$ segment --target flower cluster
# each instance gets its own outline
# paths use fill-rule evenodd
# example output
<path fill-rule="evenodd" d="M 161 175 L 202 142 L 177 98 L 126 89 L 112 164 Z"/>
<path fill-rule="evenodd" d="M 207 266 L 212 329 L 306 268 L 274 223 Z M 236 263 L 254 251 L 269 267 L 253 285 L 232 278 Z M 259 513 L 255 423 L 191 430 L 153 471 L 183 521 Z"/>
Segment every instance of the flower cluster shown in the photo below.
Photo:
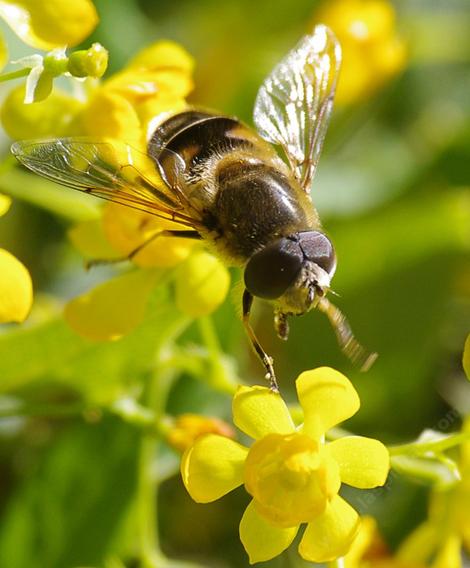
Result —
<path fill-rule="evenodd" d="M 107 52 L 97 43 L 87 50 L 73 52 L 69 55 L 57 45 L 73 45 L 85 38 L 98 21 L 93 4 L 87 0 L 74 4 L 73 10 L 67 2 L 49 0 L 41 4 L 41 10 L 26 5 L 23 15 L 29 25 L 28 42 L 34 46 L 54 50 L 44 56 L 32 55 L 17 62 L 30 69 L 26 84 L 14 87 L 7 96 L 1 109 L 0 118 L 7 133 L 14 139 L 71 136 L 85 136 L 93 140 L 106 140 L 117 148 L 124 142 L 135 149 L 140 173 L 157 184 L 162 184 L 153 166 L 145 156 L 147 143 L 157 118 L 186 108 L 186 97 L 193 87 L 193 60 L 183 48 L 171 41 L 159 41 L 138 52 L 121 71 L 100 82 L 107 65 Z M 186 228 L 173 222 L 162 220 L 142 212 L 110 203 L 103 206 L 101 217 L 84 221 L 70 230 L 70 239 L 87 258 L 112 260 L 125 257 L 148 241 L 131 260 L 141 270 L 122 275 L 103 284 L 70 302 L 65 309 L 65 318 L 78 333 L 95 340 L 116 339 L 132 330 L 144 317 L 147 301 L 159 278 L 158 268 L 174 268 L 175 305 L 191 317 L 197 317 L 211 312 L 225 299 L 230 282 L 227 270 L 215 257 L 197 248 L 194 240 L 161 236 L 152 240 L 153 236 L 165 230 Z M 75 88 L 71 93 L 53 86 L 53 78 L 63 74 L 85 79 L 82 83 L 75 82 Z M 2 14 L 13 26 L 18 24 L 8 10 Z M 60 15 L 61 24 L 54 33 L 56 18 Z M 119 161 L 120 149 L 114 158 Z M 121 309 L 117 312 L 114 305 L 120 305 Z M 56 7 L 56 15 L 49 17 Z"/>
<path fill-rule="evenodd" d="M 343 63 L 335 98 L 335 103 L 341 105 L 351 104 L 366 99 L 402 70 L 406 64 L 407 54 L 405 43 L 397 33 L 394 8 L 388 0 L 330 0 L 322 5 L 315 15 L 315 21 L 325 23 L 335 32 L 342 47 L 343 55 Z"/>
<path fill-rule="evenodd" d="M 93 340 L 116 339 L 132 330 L 143 318 L 147 301 L 159 278 L 158 268 L 173 268 L 172 277 L 174 285 L 176 307 L 191 317 L 198 317 L 212 312 L 223 302 L 228 292 L 230 281 L 227 269 L 212 255 L 197 247 L 195 240 L 162 236 L 152 240 L 152 236 L 165 230 L 186 228 L 174 222 L 160 219 L 142 212 L 110 203 L 104 205 L 101 219 L 83 222 L 71 229 L 70 235 L 74 244 L 86 256 L 93 258 L 124 258 L 146 242 L 151 241 L 132 257 L 132 262 L 142 270 L 117 277 L 68 303 L 65 314 L 67 320 L 77 332 Z M 143 157 L 146 151 L 147 139 L 156 118 L 186 108 L 185 98 L 193 86 L 192 78 L 193 60 L 177 43 L 160 41 L 144 49 L 135 56 L 124 69 L 97 86 L 91 93 L 86 104 L 78 111 L 73 122 L 74 132 L 111 141 L 127 141 Z M 156 178 L 155 171 L 145 172 L 148 177 Z M 122 306 L 118 315 L 114 305 Z"/>
<path fill-rule="evenodd" d="M 292 543 L 301 524 L 308 523 L 298 548 L 301 556 L 308 561 L 325 562 L 333 560 L 347 553 L 358 532 L 360 522 L 358 513 L 338 494 L 342 483 L 361 488 L 370 488 L 384 485 L 389 469 L 389 455 L 384 445 L 377 440 L 358 436 L 347 436 L 326 444 L 325 435 L 330 428 L 352 416 L 359 409 L 360 401 L 355 389 L 345 376 L 329 367 L 301 373 L 296 382 L 298 397 L 304 412 L 304 424 L 296 427 L 280 394 L 263 387 L 240 387 L 233 400 L 233 415 L 235 426 L 256 441 L 249 449 L 231 439 L 213 434 L 202 436 L 186 451 L 181 464 L 182 477 L 187 490 L 195 501 L 203 503 L 214 501 L 243 483 L 252 499 L 240 523 L 240 537 L 252 563 L 268 560 L 278 555 Z"/>

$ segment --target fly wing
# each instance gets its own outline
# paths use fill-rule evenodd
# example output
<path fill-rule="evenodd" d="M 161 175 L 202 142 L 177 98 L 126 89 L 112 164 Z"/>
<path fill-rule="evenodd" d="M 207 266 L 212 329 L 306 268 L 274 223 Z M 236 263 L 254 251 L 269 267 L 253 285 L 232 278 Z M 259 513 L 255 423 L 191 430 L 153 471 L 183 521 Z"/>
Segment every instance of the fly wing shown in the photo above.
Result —
<path fill-rule="evenodd" d="M 19 162 L 34 172 L 52 181 L 95 196 L 140 210 L 165 219 L 173 220 L 185 225 L 196 227 L 200 221 L 196 211 L 190 210 L 182 201 L 176 187 L 171 187 L 163 181 L 157 170 L 157 165 L 146 155 L 124 143 L 92 140 L 85 138 L 64 138 L 60 139 L 21 141 L 13 144 L 11 150 Z M 180 162 L 174 157 L 175 176 L 183 181 Z"/>
<path fill-rule="evenodd" d="M 309 194 L 312 181 L 318 162 L 330 117 L 341 59 L 341 48 L 336 38 L 330 29 L 323 25 L 317 25 L 312 34 L 304 37 L 298 44 L 274 69 L 264 82 L 257 95 L 254 110 L 254 121 L 261 136 L 268 141 L 282 147 L 294 173 L 305 192 Z"/>

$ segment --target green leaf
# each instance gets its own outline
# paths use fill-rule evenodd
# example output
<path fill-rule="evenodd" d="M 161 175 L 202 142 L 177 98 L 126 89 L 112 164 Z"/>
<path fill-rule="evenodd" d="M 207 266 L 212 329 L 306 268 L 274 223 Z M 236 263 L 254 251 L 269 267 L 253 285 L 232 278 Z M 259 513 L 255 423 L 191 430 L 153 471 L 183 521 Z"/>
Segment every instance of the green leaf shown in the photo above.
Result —
<path fill-rule="evenodd" d="M 0 565 L 12 568 L 62 568 L 76 566 L 101 565 L 120 526 L 134 496 L 135 491 L 137 464 L 138 432 L 126 426 L 117 419 L 109 419 L 94 425 L 80 424 L 65 432 L 47 451 L 37 469 L 30 471 L 11 498 L 0 522 Z"/>

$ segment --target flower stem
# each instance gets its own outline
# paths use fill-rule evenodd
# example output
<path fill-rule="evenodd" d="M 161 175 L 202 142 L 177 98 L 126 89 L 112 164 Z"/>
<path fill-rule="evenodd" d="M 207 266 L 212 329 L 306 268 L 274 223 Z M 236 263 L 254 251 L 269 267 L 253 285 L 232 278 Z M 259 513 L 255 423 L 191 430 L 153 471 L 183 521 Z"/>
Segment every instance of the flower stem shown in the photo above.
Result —
<path fill-rule="evenodd" d="M 4 82 L 18 78 L 26 76 L 30 73 L 31 69 L 29 68 L 23 68 L 18 70 L 3 74 L 0 74 L 0 82 Z"/>
<path fill-rule="evenodd" d="M 141 440 L 138 465 L 137 514 L 140 554 L 143 568 L 161 568 L 163 556 L 160 552 L 157 525 L 157 511 L 158 489 L 155 472 L 157 448 L 155 433 L 143 429 Z M 163 372 L 156 369 L 149 380 L 144 398 L 145 406 L 155 413 L 156 422 L 162 420 L 168 394 L 174 376 L 171 371 Z"/>
<path fill-rule="evenodd" d="M 208 315 L 197 320 L 200 333 L 208 352 L 211 369 L 211 374 L 210 381 L 212 386 L 231 394 L 235 392 L 237 386 L 234 381 L 230 380 L 230 377 L 227 372 L 227 367 L 223 361 L 223 355 L 217 335 L 215 331 L 212 319 Z"/>
<path fill-rule="evenodd" d="M 470 440 L 470 432 L 459 432 L 440 439 L 422 442 L 418 441 L 402 445 L 392 446 L 388 448 L 391 455 L 395 456 L 400 455 L 422 455 L 428 452 L 441 452 Z"/>
<path fill-rule="evenodd" d="M 0 407 L 0 419 L 4 418 L 19 417 L 33 417 L 38 416 L 51 417 L 63 417 L 83 414 L 94 409 L 82 402 L 75 402 L 55 404 L 21 404 L 15 402 L 8 406 Z"/>

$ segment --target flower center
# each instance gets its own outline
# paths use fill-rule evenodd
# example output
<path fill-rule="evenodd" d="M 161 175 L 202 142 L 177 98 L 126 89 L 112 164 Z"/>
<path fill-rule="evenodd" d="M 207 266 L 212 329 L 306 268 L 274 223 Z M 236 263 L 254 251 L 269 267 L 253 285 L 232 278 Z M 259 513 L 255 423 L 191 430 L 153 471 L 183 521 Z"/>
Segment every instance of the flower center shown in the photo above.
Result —
<path fill-rule="evenodd" d="M 297 525 L 310 520 L 324 511 L 327 503 L 338 492 L 340 485 L 338 466 L 329 456 L 325 446 L 303 434 L 296 433 L 288 435 L 271 434 L 257 441 L 251 448 L 245 463 L 245 485 L 248 492 L 253 496 L 255 505 L 259 513 L 276 525 L 285 527 Z"/>

